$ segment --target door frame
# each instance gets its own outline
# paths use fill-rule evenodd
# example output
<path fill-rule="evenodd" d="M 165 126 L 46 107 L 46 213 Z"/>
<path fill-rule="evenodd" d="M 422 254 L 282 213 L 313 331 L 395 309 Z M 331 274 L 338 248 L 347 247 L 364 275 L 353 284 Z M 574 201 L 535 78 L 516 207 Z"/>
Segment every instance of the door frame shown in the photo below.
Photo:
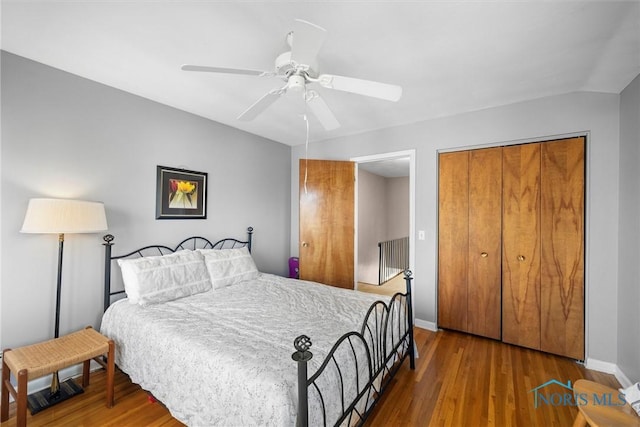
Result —
<path fill-rule="evenodd" d="M 358 235 L 359 231 L 358 216 L 358 192 L 359 184 L 357 180 L 358 172 L 358 164 L 409 157 L 409 269 L 413 272 L 415 265 L 415 169 L 416 149 L 390 152 L 364 156 L 351 157 L 349 160 L 355 162 L 356 169 L 355 172 L 356 176 L 355 197 L 355 216 L 354 257 L 354 289 L 357 290 L 358 274 Z M 412 294 L 415 287 L 412 280 Z M 411 301 L 416 301 L 414 296 Z"/>

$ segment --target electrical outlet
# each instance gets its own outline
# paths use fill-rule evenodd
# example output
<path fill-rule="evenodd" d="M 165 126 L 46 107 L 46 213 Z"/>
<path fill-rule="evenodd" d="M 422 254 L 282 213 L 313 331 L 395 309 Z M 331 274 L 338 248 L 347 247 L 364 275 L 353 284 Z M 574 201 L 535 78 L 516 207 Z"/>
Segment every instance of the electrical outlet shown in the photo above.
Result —
<path fill-rule="evenodd" d="M 425 231 L 423 230 L 419 230 L 418 233 L 418 240 L 425 240 Z"/>

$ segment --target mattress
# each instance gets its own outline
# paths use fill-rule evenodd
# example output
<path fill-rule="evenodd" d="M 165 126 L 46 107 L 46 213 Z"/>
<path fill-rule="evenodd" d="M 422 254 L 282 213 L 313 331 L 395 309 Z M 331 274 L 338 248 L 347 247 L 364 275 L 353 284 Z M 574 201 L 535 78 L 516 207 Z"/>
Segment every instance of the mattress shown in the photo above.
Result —
<path fill-rule="evenodd" d="M 101 332 L 116 342 L 116 364 L 136 383 L 162 401 L 174 417 L 190 426 L 292 426 L 296 424 L 297 404 L 297 369 L 292 357 L 294 339 L 303 333 L 311 338 L 313 357 L 308 366 L 309 377 L 316 371 L 338 338 L 348 331 L 359 331 L 368 309 L 377 300 L 388 302 L 388 297 L 347 290 L 309 282 L 260 273 L 257 278 L 230 286 L 163 303 L 143 307 L 124 299 L 112 304 L 103 316 Z M 340 393 L 326 393 L 323 403 L 310 392 L 309 415 L 310 426 L 322 422 L 317 410 L 324 404 L 328 414 L 328 423 L 341 412 Z M 329 375 L 329 382 L 349 382 L 347 378 Z M 359 365 L 359 375 L 366 376 L 366 366 Z M 355 389 L 347 393 L 355 396 Z"/>

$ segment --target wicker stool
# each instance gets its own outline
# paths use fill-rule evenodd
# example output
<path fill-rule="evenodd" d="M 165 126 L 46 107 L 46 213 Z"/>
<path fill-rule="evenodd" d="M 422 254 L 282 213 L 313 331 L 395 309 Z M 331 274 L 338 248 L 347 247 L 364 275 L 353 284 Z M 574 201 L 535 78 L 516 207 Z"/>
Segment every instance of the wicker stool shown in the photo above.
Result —
<path fill-rule="evenodd" d="M 82 387 L 89 386 L 89 371 L 91 359 L 95 359 L 107 372 L 106 401 L 107 407 L 111 408 L 114 403 L 114 379 L 115 369 L 114 358 L 115 346 L 114 342 L 93 329 L 89 327 L 80 331 L 48 341 L 15 349 L 8 349 L 3 352 L 1 395 L 1 408 L 0 421 L 7 421 L 9 412 L 9 394 L 13 395 L 17 405 L 17 426 L 26 426 L 27 392 L 27 382 L 32 379 L 44 376 L 76 364 L 83 363 Z M 17 380 L 17 391 L 10 382 L 10 375 L 12 371 Z M 99 357 L 107 354 L 107 363 Z"/>
<path fill-rule="evenodd" d="M 588 424 L 592 427 L 612 426 L 623 427 L 627 426 L 634 427 L 640 427 L 640 419 L 629 404 L 622 404 L 619 400 L 619 391 L 604 385 L 583 379 L 576 381 L 573 387 L 574 394 L 581 397 L 580 402 L 583 404 L 578 405 L 578 413 L 573 425 L 575 427 L 584 427 Z M 609 397 L 609 404 L 604 404 L 597 401 L 598 398 L 606 402 L 605 397 Z"/>

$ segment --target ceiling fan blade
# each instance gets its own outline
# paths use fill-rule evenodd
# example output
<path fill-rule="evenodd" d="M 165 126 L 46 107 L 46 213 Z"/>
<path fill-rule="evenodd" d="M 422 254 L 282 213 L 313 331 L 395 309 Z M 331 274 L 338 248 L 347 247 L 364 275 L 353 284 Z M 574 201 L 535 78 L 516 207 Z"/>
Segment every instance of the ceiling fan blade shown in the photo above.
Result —
<path fill-rule="evenodd" d="M 321 27 L 306 21 L 297 18 L 294 22 L 294 26 L 292 40 L 291 60 L 300 65 L 306 65 L 315 70 L 317 69 L 316 59 L 319 51 L 325 40 L 327 34 L 325 29 Z"/>
<path fill-rule="evenodd" d="M 366 80 L 334 75 L 324 74 L 318 77 L 317 81 L 321 86 L 332 89 L 349 92 L 396 102 L 402 97 L 402 87 L 395 85 Z"/>
<path fill-rule="evenodd" d="M 279 98 L 285 91 L 286 86 L 279 89 L 274 89 L 265 94 L 264 96 L 259 99 L 242 113 L 238 117 L 237 119 L 243 121 L 250 121 L 252 120 L 265 110 Z"/>
<path fill-rule="evenodd" d="M 326 103 L 316 91 L 308 90 L 306 94 L 306 102 L 314 115 L 326 130 L 332 130 L 340 127 L 340 124 Z"/>
<path fill-rule="evenodd" d="M 257 70 L 241 69 L 218 67 L 191 65 L 186 64 L 181 67 L 182 70 L 187 71 L 210 72 L 216 73 L 237 74 L 245 75 L 264 76 L 272 76 L 276 73 L 270 72 Z"/>

